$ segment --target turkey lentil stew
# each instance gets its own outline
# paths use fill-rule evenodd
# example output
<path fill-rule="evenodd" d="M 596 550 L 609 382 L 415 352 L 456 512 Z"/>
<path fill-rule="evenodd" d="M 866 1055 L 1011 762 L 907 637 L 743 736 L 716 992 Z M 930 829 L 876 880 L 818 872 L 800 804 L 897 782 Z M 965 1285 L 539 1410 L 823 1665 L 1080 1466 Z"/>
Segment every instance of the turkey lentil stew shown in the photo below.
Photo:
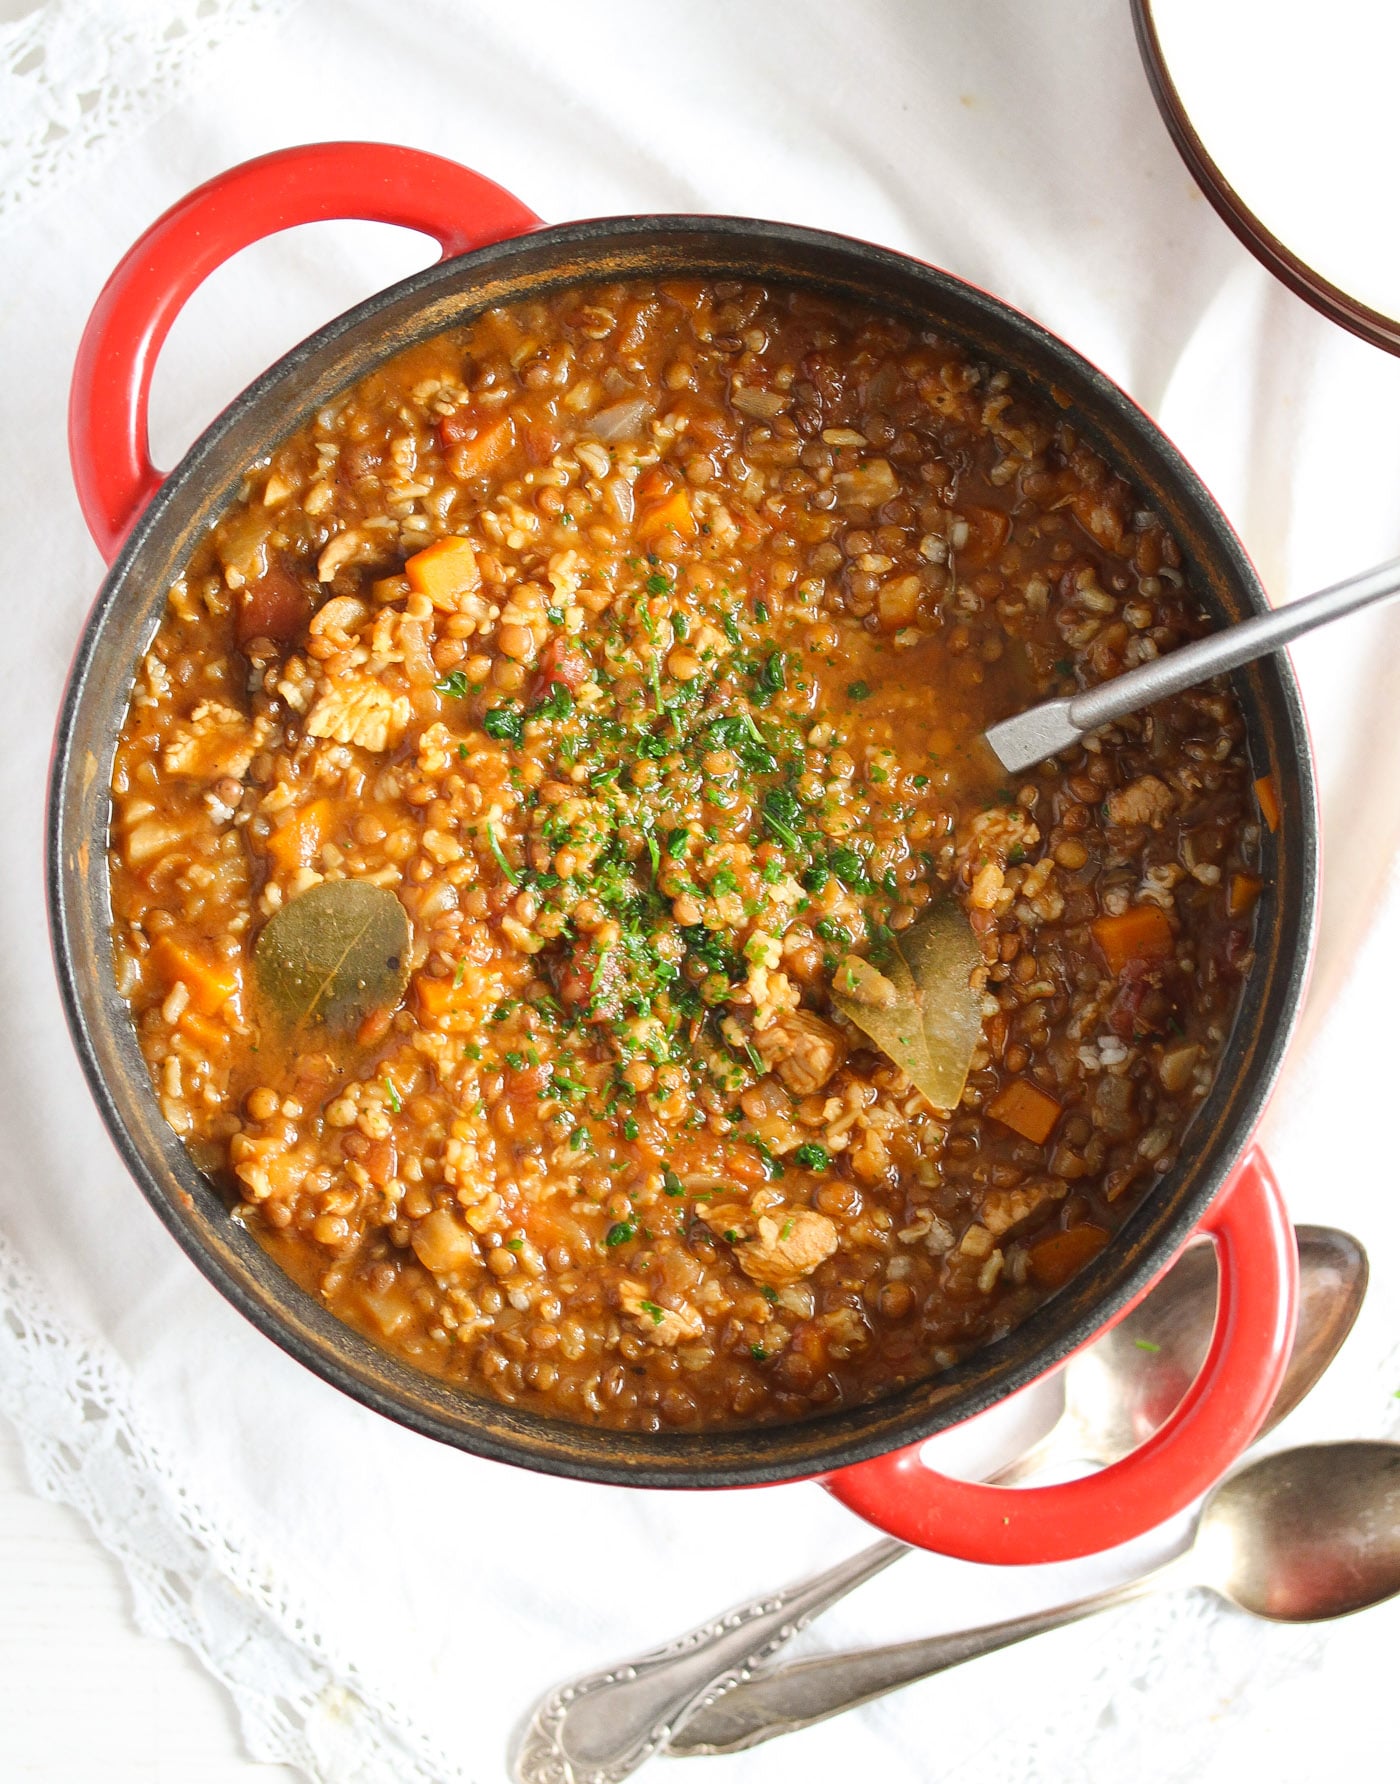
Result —
<path fill-rule="evenodd" d="M 917 325 L 783 287 L 677 283 L 578 288 L 481 318 L 391 358 L 249 471 L 241 498 L 196 550 L 137 675 L 115 761 L 110 872 L 117 973 L 166 1117 L 257 1238 L 338 1316 L 421 1369 L 552 1416 L 647 1431 L 790 1420 L 887 1393 L 1007 1331 L 1093 1257 L 1165 1170 L 1217 1069 L 1251 954 L 1260 829 L 1238 708 L 1222 686 L 1187 693 L 1008 783 L 976 740 L 986 724 L 1037 699 L 1106 678 L 1205 629 L 1171 536 L 1064 420 L 1029 403 L 1010 377 Z M 942 909 L 974 937 L 972 1051 L 957 1106 L 938 1109 L 836 1003 L 836 983 L 891 986 L 902 937 Z M 254 949 L 271 920 L 316 888 L 347 879 L 389 891 L 408 946 L 385 944 L 390 989 L 346 1028 L 270 1001 Z"/>

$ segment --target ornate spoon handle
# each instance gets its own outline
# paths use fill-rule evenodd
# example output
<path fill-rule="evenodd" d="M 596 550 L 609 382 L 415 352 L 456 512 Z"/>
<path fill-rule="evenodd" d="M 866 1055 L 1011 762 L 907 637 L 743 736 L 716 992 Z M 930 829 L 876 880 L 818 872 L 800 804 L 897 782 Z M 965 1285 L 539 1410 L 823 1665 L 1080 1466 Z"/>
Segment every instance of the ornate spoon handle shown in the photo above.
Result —
<path fill-rule="evenodd" d="M 757 1671 L 794 1633 L 909 1550 L 905 1545 L 885 1538 L 827 1571 L 741 1605 L 650 1652 L 559 1685 L 535 1707 L 515 1757 L 513 1771 L 520 1784 L 617 1784 L 667 1743 L 684 1720 Z M 993 1484 L 1010 1485 L 1037 1472 L 1053 1459 L 1078 1459 L 1080 1446 L 1073 1420 L 1063 1419 L 1031 1450 L 992 1475 Z"/>
<path fill-rule="evenodd" d="M 668 1754 L 681 1757 L 734 1753 L 808 1726 L 864 1704 L 915 1681 L 1150 1593 L 1178 1574 L 1174 1563 L 1150 1574 L 1074 1602 L 981 1628 L 861 1651 L 827 1655 L 791 1664 L 744 1682 L 717 1701 L 701 1707 L 670 1739 Z"/>
<path fill-rule="evenodd" d="M 903 1544 L 886 1539 L 808 1580 L 735 1608 L 657 1649 L 557 1687 L 537 1705 L 514 1756 L 513 1773 L 519 1784 L 618 1784 L 667 1743 L 686 1717 L 750 1675 L 820 1611 L 907 1552 Z"/>

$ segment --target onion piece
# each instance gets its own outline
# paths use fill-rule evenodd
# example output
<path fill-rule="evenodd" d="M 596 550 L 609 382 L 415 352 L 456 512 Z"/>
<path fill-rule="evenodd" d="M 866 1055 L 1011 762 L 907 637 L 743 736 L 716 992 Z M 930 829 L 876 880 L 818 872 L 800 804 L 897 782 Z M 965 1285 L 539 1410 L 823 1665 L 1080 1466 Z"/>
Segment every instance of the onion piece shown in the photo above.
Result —
<path fill-rule="evenodd" d="M 643 425 L 654 412 L 654 404 L 647 397 L 633 397 L 605 408 L 590 418 L 588 425 L 590 434 L 603 443 L 612 444 L 640 438 Z"/>

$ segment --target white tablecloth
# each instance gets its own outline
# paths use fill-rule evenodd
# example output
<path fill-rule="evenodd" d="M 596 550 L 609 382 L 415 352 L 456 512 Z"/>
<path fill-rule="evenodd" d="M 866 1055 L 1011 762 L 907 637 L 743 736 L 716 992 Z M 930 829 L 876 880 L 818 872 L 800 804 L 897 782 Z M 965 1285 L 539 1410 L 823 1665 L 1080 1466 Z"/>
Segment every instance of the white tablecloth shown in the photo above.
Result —
<path fill-rule="evenodd" d="M 380 1421 L 314 1380 L 242 1321 L 178 1254 L 125 1175 L 88 1101 L 63 1025 L 45 944 L 40 864 L 45 766 L 64 673 L 102 570 L 71 496 L 64 449 L 65 385 L 85 315 L 105 275 L 140 228 L 187 188 L 237 160 L 296 140 L 369 135 L 439 150 L 502 180 L 549 220 L 628 211 L 726 210 L 822 225 L 920 255 L 1001 294 L 1080 347 L 1162 421 L 1220 498 L 1280 600 L 1400 551 L 1400 366 L 1315 317 L 1252 263 L 1191 185 L 1152 108 L 1121 1 L 758 4 L 468 5 L 87 0 L 0 30 L 0 579 L 9 629 L 0 661 L 0 796 L 11 815 L 0 902 L 0 1405 L 18 1424 L 38 1488 L 76 1503 L 127 1567 L 145 1625 L 188 1641 L 234 1693 L 250 1750 L 334 1783 L 501 1777 L 508 1728 L 552 1679 L 662 1639 L 734 1600 L 860 1546 L 871 1533 L 811 1485 L 732 1495 L 654 1495 L 547 1480 L 456 1454 Z M 795 1773 L 830 1784 L 866 1767 L 885 1781 L 1222 1780 L 1262 1753 L 1277 1784 L 1316 1780 L 1342 1756 L 1364 1777 L 1386 1747 L 1395 1608 L 1323 1631 L 1276 1630 L 1182 1597 L 1141 1606 L 994 1659 L 758 1754 L 709 1762 L 716 1784 Z M 1339 1436 L 1395 1430 L 1400 1371 L 1394 1321 L 1399 1256 L 1391 1012 L 1400 983 L 1400 784 L 1390 723 L 1400 706 L 1400 613 L 1386 610 L 1305 642 L 1296 658 L 1316 735 L 1328 860 L 1321 942 L 1307 1012 L 1265 1134 L 1296 1214 L 1353 1228 L 1374 1256 L 1372 1299 L 1337 1368 L 1283 1436 Z M 247 378 L 321 320 L 430 257 L 422 240 L 369 225 L 325 225 L 261 245 L 213 278 L 178 323 L 156 380 L 155 445 L 167 464 Z M 1073 1593 L 1123 1567 L 1121 1558 L 1012 1575 L 919 1556 L 871 1585 L 803 1639 L 806 1648 L 929 1632 Z M 1359 227 L 1382 214 L 1354 192 Z"/>

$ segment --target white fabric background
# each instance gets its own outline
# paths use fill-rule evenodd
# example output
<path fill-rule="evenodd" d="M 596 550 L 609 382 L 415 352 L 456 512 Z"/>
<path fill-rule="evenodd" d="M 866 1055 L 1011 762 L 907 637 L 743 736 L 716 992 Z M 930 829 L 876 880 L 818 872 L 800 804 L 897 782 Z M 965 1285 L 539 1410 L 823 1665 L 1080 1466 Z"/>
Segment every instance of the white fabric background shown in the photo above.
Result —
<path fill-rule="evenodd" d="M 508 184 L 547 219 L 647 210 L 732 210 L 862 235 L 934 261 L 1004 296 L 1074 343 L 1158 417 L 1217 494 L 1280 600 L 1400 551 L 1400 366 L 1315 317 L 1251 262 L 1189 182 L 1151 106 L 1121 0 L 708 4 L 387 5 L 378 0 L 123 5 L 86 0 L 0 32 L 0 586 L 9 628 L 0 661 L 0 798 L 12 818 L 0 895 L 0 1406 L 16 1419 L 41 1490 L 75 1500 L 128 1567 L 147 1626 L 183 1636 L 234 1689 L 251 1750 L 330 1782 L 501 1777 L 508 1727 L 553 1679 L 662 1639 L 737 1599 L 861 1545 L 871 1533 L 810 1485 L 731 1495 L 653 1495 L 546 1480 L 454 1454 L 388 1425 L 314 1381 L 232 1312 L 172 1247 L 118 1163 L 86 1095 L 63 1027 L 45 944 L 40 867 L 45 766 L 63 675 L 102 571 L 71 496 L 63 441 L 67 375 L 86 313 L 106 274 L 141 228 L 187 188 L 237 160 L 293 141 L 358 135 L 400 140 L 457 157 Z M 1187 1599 L 1144 1605 L 1004 1655 L 758 1754 L 708 1762 L 716 1784 L 769 1778 L 777 1764 L 824 1784 L 874 1766 L 885 1781 L 1225 1780 L 1263 1752 L 1278 1784 L 1305 1784 L 1346 1760 L 1369 1777 L 1388 1738 L 1386 1654 L 1400 1630 L 1396 1607 L 1323 1631 L 1274 1630 Z M 1400 611 L 1388 610 L 1308 640 L 1296 654 L 1318 748 L 1328 854 L 1322 935 L 1307 1013 L 1265 1135 L 1297 1216 L 1350 1226 L 1372 1249 L 1370 1304 L 1339 1365 L 1284 1437 L 1394 1432 L 1400 1374 L 1392 1007 L 1400 982 L 1400 781 L 1391 726 L 1400 701 Z M 155 439 L 166 464 L 253 373 L 327 316 L 430 257 L 422 240 L 370 225 L 324 225 L 256 247 L 209 282 L 178 323 L 156 379 Z M 919 1556 L 865 1589 L 803 1640 L 807 1648 L 931 1632 L 1080 1591 L 1121 1562 L 1000 1574 Z M 1359 227 L 1375 221 L 1372 195 L 1353 192 Z"/>

